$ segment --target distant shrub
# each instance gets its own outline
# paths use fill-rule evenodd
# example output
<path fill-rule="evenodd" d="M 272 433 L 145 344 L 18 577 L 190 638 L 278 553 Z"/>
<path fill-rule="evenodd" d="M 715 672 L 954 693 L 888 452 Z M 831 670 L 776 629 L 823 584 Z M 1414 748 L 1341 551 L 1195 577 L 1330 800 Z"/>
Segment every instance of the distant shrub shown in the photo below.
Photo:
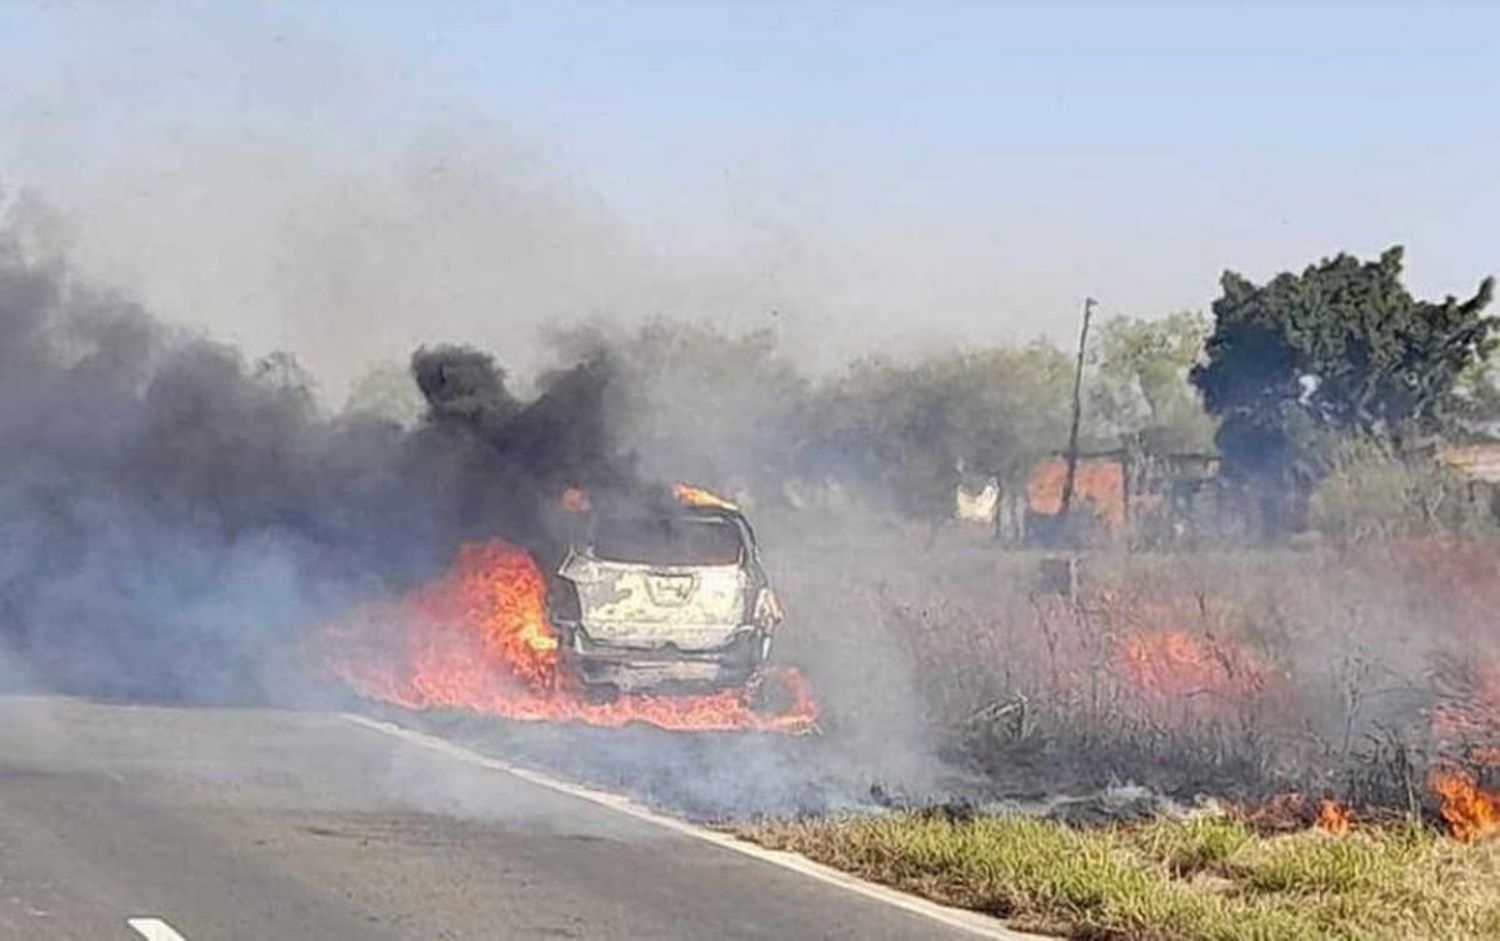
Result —
<path fill-rule="evenodd" d="M 1366 442 L 1346 445 L 1333 461 L 1332 471 L 1312 490 L 1307 519 L 1311 528 L 1336 543 L 1347 544 L 1445 534 L 1475 536 L 1494 530 L 1494 518 L 1486 500 L 1477 499 L 1470 484 L 1462 476 L 1427 456 L 1404 457 L 1392 455 Z"/>

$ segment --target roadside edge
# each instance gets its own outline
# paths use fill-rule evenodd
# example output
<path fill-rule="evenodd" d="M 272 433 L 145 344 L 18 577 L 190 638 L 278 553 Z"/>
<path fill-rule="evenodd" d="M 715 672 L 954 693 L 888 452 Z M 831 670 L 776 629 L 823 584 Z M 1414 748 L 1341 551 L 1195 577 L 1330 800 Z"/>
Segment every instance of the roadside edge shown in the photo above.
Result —
<path fill-rule="evenodd" d="M 339 716 L 349 722 L 457 760 L 507 774 L 549 790 L 589 802 L 683 835 L 711 844 L 975 935 L 997 941 L 1051 941 L 1044 936 L 1015 931 L 990 916 L 933 902 L 925 898 L 865 880 L 791 852 L 769 849 L 728 834 L 659 813 L 625 796 L 569 782 L 545 773 L 489 757 L 434 735 L 356 713 L 344 712 Z"/>

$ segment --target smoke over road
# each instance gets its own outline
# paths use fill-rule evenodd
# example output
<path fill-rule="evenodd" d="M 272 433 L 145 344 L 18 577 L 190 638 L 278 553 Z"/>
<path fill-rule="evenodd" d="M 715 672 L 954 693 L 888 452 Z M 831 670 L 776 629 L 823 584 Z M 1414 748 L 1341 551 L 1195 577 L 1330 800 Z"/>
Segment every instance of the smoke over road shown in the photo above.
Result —
<path fill-rule="evenodd" d="M 550 544 L 542 494 L 561 480 L 605 487 L 629 476 L 609 455 L 599 404 L 607 367 L 598 358 L 548 376 L 539 399 L 525 404 L 512 397 L 491 357 L 459 346 L 422 349 L 413 358 L 413 375 L 430 405 L 428 420 L 412 431 L 371 415 L 320 415 L 295 359 L 279 354 L 251 364 L 231 347 L 166 328 L 135 304 L 80 282 L 63 261 L 30 251 L 24 229 L 8 224 L 0 235 L 0 569 L 0 643 L 15 678 L 71 692 L 199 701 L 283 699 L 311 689 L 296 651 L 304 627 L 365 597 L 432 574 L 464 539 L 500 534 L 532 547 Z"/>
<path fill-rule="evenodd" d="M 425 417 L 410 429 L 369 413 L 322 414 L 298 363 L 286 354 L 251 362 L 230 346 L 164 326 L 137 304 L 83 282 L 62 259 L 37 251 L 24 225 L 0 219 L 0 506 L 0 683 L 7 689 L 34 689 L 136 701 L 291 705 L 347 701 L 349 691 L 330 676 L 319 630 L 369 605 L 436 584 L 461 547 L 499 538 L 526 547 L 544 568 L 558 559 L 562 490 L 576 484 L 602 499 L 643 492 L 634 465 L 609 434 L 620 405 L 605 406 L 614 367 L 601 344 L 577 353 L 575 364 L 541 377 L 535 400 L 517 399 L 492 356 L 463 346 L 429 346 L 413 353 L 410 376 L 426 402 Z M 702 813 L 849 804 L 870 785 L 863 774 L 844 774 L 832 788 L 810 784 L 826 774 L 823 742 L 755 742 L 710 735 L 701 741 L 641 730 L 606 732 L 563 728 L 515 734 L 540 760 L 604 782 L 634 779 L 637 790 L 673 780 L 690 799 L 673 799 Z M 481 735 L 502 734 L 493 721 L 472 716 L 463 728 Z M 617 717 L 626 704 L 594 711 Z"/>

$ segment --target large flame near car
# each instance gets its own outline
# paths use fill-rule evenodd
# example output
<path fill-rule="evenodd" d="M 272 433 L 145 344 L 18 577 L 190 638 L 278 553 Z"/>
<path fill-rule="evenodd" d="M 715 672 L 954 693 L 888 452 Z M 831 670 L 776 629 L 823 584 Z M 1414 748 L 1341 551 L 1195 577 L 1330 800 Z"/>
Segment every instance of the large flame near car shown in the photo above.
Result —
<path fill-rule="evenodd" d="M 323 629 L 317 637 L 321 655 L 330 672 L 362 695 L 412 709 L 460 709 L 520 720 L 568 721 L 615 727 L 638 722 L 675 730 L 743 730 L 800 733 L 812 730 L 819 712 L 803 676 L 788 667 L 769 672 L 763 682 L 783 684 L 790 707 L 773 715 L 752 709 L 741 690 L 677 696 L 626 694 L 610 704 L 587 701 L 577 683 L 560 668 L 556 636 L 546 616 L 546 580 L 528 552 L 502 541 L 463 546 L 450 573 L 398 599 L 367 606 L 352 617 Z"/>

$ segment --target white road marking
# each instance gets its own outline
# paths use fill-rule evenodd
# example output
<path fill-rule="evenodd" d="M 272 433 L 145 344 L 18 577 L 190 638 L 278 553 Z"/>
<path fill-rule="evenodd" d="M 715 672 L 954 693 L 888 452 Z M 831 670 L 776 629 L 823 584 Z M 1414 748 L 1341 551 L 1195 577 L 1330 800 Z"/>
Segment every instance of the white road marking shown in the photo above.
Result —
<path fill-rule="evenodd" d="M 184 937 L 162 919 L 150 917 L 127 918 L 127 925 L 148 941 L 187 941 Z"/>
<path fill-rule="evenodd" d="M 1046 937 L 1011 930 L 997 920 L 972 911 L 945 906 L 920 897 L 871 882 L 789 852 L 772 850 L 736 837 L 655 812 L 624 796 L 571 783 L 543 773 L 491 758 L 432 735 L 354 713 L 341 714 L 347 721 L 467 763 L 506 773 L 539 786 L 580 799 L 799 874 L 981 937 L 1003 941 L 1050 941 Z"/>

